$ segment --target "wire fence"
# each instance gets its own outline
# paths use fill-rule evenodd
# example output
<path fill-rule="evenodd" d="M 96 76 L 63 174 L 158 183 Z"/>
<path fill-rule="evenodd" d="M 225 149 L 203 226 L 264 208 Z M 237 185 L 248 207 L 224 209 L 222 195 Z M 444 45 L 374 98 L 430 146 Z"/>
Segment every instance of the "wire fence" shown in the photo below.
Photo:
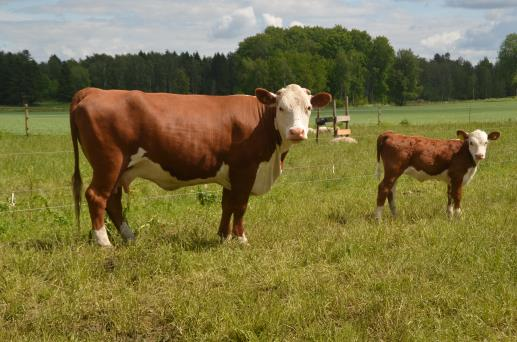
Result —
<path fill-rule="evenodd" d="M 343 164 L 335 163 L 321 164 L 316 164 L 298 167 L 288 167 L 282 171 L 311 170 L 317 170 L 321 171 L 327 169 L 331 170 L 333 177 L 304 180 L 286 181 L 278 182 L 285 186 L 294 185 L 327 182 L 339 182 L 348 180 L 365 179 L 370 179 L 375 180 L 375 173 L 370 173 L 357 175 L 335 176 L 338 170 L 348 168 L 351 164 Z M 48 194 L 54 192 L 67 190 L 71 191 L 71 185 L 48 188 L 26 189 L 6 190 L 0 191 L 0 194 L 10 194 L 12 198 L 7 202 L 0 202 L 0 203 L 9 209 L 0 212 L 0 215 L 6 214 L 39 211 L 46 211 L 56 209 L 69 208 L 74 206 L 72 204 L 47 205 L 40 207 L 15 209 L 17 202 L 17 194 L 36 193 L 38 192 Z M 201 192 L 205 194 L 212 193 L 220 193 L 220 190 L 216 191 L 210 191 L 202 188 L 202 190 L 160 195 L 142 196 L 138 199 L 145 201 L 152 201 L 162 199 L 183 197 L 192 196 L 197 196 Z M 487 165 L 500 164 L 517 163 L 517 159 L 509 159 L 505 160 L 488 161 Z"/>

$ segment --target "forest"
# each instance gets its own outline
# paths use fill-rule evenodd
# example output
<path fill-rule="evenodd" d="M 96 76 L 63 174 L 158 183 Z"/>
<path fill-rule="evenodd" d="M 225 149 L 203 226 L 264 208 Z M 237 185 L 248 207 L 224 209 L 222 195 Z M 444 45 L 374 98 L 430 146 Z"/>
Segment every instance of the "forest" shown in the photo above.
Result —
<path fill-rule="evenodd" d="M 388 103 L 403 105 L 411 101 L 440 101 L 493 98 L 517 95 L 517 33 L 509 34 L 501 44 L 495 64 L 485 57 L 475 65 L 462 58 L 452 59 L 449 53 L 437 54 L 431 59 L 422 58 L 409 49 L 395 51 L 387 38 L 382 36 L 372 37 L 367 32 L 338 26 L 331 28 L 296 26 L 288 29 L 269 27 L 263 32 L 247 38 L 240 42 L 236 51 L 227 54 L 217 53 L 212 56 L 201 56 L 197 53 L 179 52 L 146 52 L 118 55 L 95 54 L 80 60 L 62 60 L 53 54 L 46 62 L 37 63 L 32 57 L 29 50 L 18 52 L 0 52 L 0 104 L 15 105 L 25 102 L 32 103 L 49 100 L 69 101 L 77 89 L 89 86 L 111 89 L 137 89 L 142 91 L 225 95 L 238 93 L 253 94 L 255 87 L 262 87 L 274 91 L 289 83 L 297 83 L 314 91 L 330 91 L 338 100 L 348 96 L 353 105 L 372 103 Z"/>

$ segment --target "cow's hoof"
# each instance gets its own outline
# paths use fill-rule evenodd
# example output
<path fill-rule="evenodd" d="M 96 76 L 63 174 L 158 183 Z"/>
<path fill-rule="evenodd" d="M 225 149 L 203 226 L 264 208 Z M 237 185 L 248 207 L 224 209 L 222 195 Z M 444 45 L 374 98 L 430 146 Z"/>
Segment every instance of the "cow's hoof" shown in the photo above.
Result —
<path fill-rule="evenodd" d="M 230 234 L 226 236 L 224 236 L 220 235 L 220 241 L 222 244 L 231 241 L 232 237 L 232 235 Z"/>
<path fill-rule="evenodd" d="M 245 234 L 241 235 L 243 236 L 237 236 L 237 241 L 241 244 L 245 245 L 249 245 L 248 239 L 247 238 Z"/>

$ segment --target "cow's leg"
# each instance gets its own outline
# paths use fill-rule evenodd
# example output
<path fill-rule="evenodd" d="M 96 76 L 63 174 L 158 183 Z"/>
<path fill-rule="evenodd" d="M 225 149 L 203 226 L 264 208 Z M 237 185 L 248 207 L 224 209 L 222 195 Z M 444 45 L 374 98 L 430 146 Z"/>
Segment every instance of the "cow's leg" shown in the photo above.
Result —
<path fill-rule="evenodd" d="M 230 203 L 230 190 L 224 188 L 222 198 L 222 214 L 219 229 L 218 235 L 220 236 L 222 242 L 231 239 L 231 230 L 230 225 L 232 213 L 232 209 Z"/>
<path fill-rule="evenodd" d="M 389 192 L 387 197 L 390 209 L 391 212 L 393 217 L 397 217 L 396 202 L 395 204 L 396 188 L 397 185 L 396 180 Z"/>
<path fill-rule="evenodd" d="M 128 224 L 123 215 L 122 202 L 122 188 L 119 186 L 114 190 L 109 198 L 108 198 L 106 210 L 110 218 L 121 235 L 125 241 L 133 241 L 135 238 L 133 231 L 130 228 Z"/>
<path fill-rule="evenodd" d="M 92 180 L 86 191 L 85 196 L 88 203 L 92 225 L 93 235 L 97 243 L 101 246 L 108 247 L 112 246 L 109 240 L 104 222 L 104 217 L 108 199 L 111 195 L 115 187 L 120 170 L 120 167 L 116 166 L 99 170 L 94 170 Z M 116 155 L 110 160 L 113 162 L 118 159 Z"/>
<path fill-rule="evenodd" d="M 385 170 L 385 175 L 383 179 L 380 183 L 378 187 L 377 206 L 375 213 L 375 217 L 379 222 L 381 219 L 385 201 L 394 185 L 398 177 L 390 173 Z"/>
<path fill-rule="evenodd" d="M 461 208 L 460 204 L 462 195 L 462 180 L 461 178 L 459 179 L 453 179 L 451 182 L 451 194 L 454 204 L 454 208 L 453 215 L 457 216 L 461 216 Z"/>
<path fill-rule="evenodd" d="M 449 218 L 452 218 L 453 216 L 453 208 L 452 191 L 451 187 L 452 188 L 450 184 L 448 184 L 447 187 L 448 202 L 447 203 L 447 214 Z"/>
<path fill-rule="evenodd" d="M 236 236 L 240 243 L 246 244 L 248 241 L 244 231 L 244 221 L 243 217 L 247 208 L 248 198 L 244 199 L 246 200 L 239 201 L 234 205 L 233 214 L 233 234 Z"/>

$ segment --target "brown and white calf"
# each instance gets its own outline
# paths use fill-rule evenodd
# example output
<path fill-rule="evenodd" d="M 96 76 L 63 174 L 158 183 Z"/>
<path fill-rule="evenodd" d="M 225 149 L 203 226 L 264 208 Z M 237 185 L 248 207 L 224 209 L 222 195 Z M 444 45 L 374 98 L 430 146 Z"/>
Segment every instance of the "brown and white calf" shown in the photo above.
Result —
<path fill-rule="evenodd" d="M 378 136 L 377 143 L 377 173 L 380 179 L 380 164 L 381 158 L 384 166 L 384 177 L 378 186 L 377 207 L 375 213 L 376 218 L 380 221 L 385 201 L 387 197 L 392 215 L 396 217 L 395 193 L 397 179 L 404 173 L 421 181 L 433 179 L 446 182 L 448 196 L 447 213 L 450 217 L 461 214 L 460 204 L 462 193 L 462 187 L 468 184 L 476 172 L 479 161 L 485 159 L 489 140 L 498 140 L 500 132 L 493 132 L 487 135 L 484 131 L 478 130 L 468 133 L 462 130 L 458 130 L 456 135 L 463 140 L 453 139 L 446 140 L 440 139 L 434 139 L 418 136 L 408 136 L 394 133 L 389 131 Z"/>
<path fill-rule="evenodd" d="M 76 214 L 79 214 L 82 183 L 79 170 L 78 140 L 93 170 L 93 176 L 85 195 L 88 203 L 94 236 L 99 245 L 111 246 L 104 223 L 105 210 L 125 240 L 133 240 L 135 236 L 123 216 L 121 202 L 122 188 L 127 190 L 131 182 L 138 177 L 150 180 L 167 190 L 203 183 L 216 183 L 223 186 L 221 219 L 218 232 L 222 239 L 229 239 L 234 234 L 242 243 L 247 241 L 244 231 L 243 218 L 250 194 L 260 195 L 268 191 L 281 172 L 281 165 L 291 145 L 307 138 L 308 126 L 312 107 L 323 107 L 332 99 L 329 93 L 320 93 L 312 96 L 308 90 L 297 85 L 289 85 L 275 93 L 259 88 L 255 92 L 256 96 L 241 95 L 223 96 L 183 95 L 163 93 L 145 93 L 140 91 L 106 90 L 87 88 L 76 93 L 72 101 L 70 111 L 71 132 L 75 159 L 73 186 Z M 233 216 L 233 230 L 229 225 Z"/>

